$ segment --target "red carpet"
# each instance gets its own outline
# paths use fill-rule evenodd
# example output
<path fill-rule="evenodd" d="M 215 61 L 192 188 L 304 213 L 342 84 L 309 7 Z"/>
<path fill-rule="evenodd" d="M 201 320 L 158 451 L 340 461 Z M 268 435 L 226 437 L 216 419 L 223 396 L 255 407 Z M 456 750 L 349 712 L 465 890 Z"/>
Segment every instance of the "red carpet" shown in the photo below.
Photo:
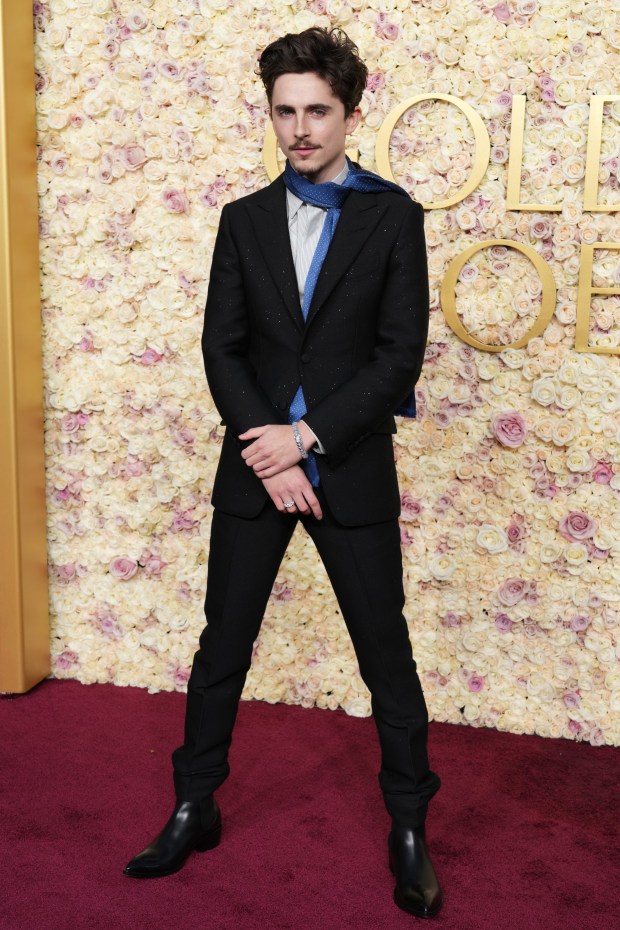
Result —
<path fill-rule="evenodd" d="M 170 752 L 181 739 L 184 695 L 49 680 L 22 697 L 0 699 L 2 735 L 0 856 L 2 863 L 1 930 L 298 930 L 394 930 L 422 924 L 394 907 L 386 849 L 387 819 L 377 785 L 378 752 L 373 721 L 334 712 L 252 702 L 241 705 L 232 754 L 232 776 L 217 795 L 225 818 L 222 844 L 214 851 L 193 855 L 180 873 L 163 879 L 138 882 L 122 875 L 123 864 L 161 829 L 173 806 Z M 449 930 L 615 930 L 620 924 L 617 829 L 620 795 L 617 749 L 441 724 L 431 725 L 430 761 L 445 783 L 432 805 L 427 834 L 447 900 L 439 917 L 422 925 Z"/>

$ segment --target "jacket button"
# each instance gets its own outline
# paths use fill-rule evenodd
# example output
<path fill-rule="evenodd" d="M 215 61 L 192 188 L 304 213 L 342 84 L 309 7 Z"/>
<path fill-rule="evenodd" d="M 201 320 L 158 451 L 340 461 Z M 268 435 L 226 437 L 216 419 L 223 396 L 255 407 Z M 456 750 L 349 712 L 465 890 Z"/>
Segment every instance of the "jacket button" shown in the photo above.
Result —
<path fill-rule="evenodd" d="M 301 362 L 305 364 L 309 363 L 311 359 L 311 355 L 308 353 L 303 353 L 301 356 Z"/>

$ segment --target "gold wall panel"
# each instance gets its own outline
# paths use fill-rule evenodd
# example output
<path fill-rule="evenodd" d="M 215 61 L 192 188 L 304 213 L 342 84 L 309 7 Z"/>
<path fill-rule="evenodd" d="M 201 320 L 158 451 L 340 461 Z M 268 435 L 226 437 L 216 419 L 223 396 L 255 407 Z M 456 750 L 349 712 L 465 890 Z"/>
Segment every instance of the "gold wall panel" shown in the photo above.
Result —
<path fill-rule="evenodd" d="M 39 289 L 38 231 L 32 5 L 15 0 L 0 0 L 0 527 L 0 692 L 24 692 L 49 674 L 49 636 L 43 431 L 43 410 Z"/>

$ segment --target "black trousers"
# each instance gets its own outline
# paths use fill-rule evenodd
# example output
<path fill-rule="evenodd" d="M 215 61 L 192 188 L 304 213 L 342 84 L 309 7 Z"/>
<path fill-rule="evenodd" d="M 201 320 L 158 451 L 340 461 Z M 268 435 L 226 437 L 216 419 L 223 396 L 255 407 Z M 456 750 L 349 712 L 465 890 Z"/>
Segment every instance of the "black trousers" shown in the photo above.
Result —
<path fill-rule="evenodd" d="M 244 519 L 215 510 L 212 526 L 205 607 L 207 625 L 201 634 L 188 685 L 184 743 L 172 753 L 176 797 L 197 802 L 217 789 L 229 774 L 228 756 L 238 705 L 270 592 L 297 521 L 301 520 L 316 546 L 332 584 L 355 649 L 362 677 L 369 690 L 381 748 L 380 785 L 388 813 L 398 822 L 419 826 L 425 821 L 428 802 L 441 785 L 438 776 L 429 769 L 427 750 L 428 716 L 405 621 L 400 534 L 397 520 L 360 527 L 345 527 L 335 522 L 319 489 L 323 520 L 279 512 L 270 500 L 256 519 Z"/>

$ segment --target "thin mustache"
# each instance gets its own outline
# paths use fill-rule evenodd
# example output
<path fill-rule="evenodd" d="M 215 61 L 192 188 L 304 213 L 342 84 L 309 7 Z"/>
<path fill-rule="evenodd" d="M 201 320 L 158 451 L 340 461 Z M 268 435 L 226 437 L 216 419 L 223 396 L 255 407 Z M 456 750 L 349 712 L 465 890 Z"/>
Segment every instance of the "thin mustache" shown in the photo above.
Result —
<path fill-rule="evenodd" d="M 292 146 L 290 149 L 294 151 L 300 149 L 318 149 L 322 147 L 320 146 L 311 145 L 305 144 L 297 144 L 299 145 Z"/>

